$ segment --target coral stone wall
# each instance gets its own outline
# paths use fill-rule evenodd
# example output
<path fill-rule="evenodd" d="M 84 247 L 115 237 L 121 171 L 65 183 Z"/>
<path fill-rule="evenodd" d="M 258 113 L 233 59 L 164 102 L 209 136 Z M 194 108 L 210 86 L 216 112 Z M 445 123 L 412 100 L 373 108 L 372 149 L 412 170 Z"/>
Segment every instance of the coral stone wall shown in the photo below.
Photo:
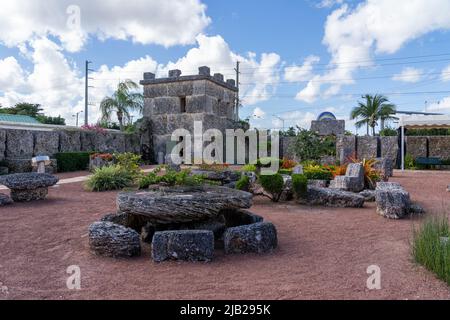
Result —
<path fill-rule="evenodd" d="M 140 141 L 137 135 L 109 131 L 105 133 L 99 133 L 87 131 L 69 130 L 49 130 L 49 131 L 0 128 L 0 161 L 6 159 L 30 159 L 34 156 L 39 155 L 45 155 L 52 156 L 59 152 L 97 151 L 102 152 L 129 152 L 140 153 Z"/>

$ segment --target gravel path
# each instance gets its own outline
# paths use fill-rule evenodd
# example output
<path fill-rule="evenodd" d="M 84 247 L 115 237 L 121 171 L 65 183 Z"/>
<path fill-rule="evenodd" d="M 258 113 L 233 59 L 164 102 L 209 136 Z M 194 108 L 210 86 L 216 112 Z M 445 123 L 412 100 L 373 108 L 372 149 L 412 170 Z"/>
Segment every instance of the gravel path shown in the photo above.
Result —
<path fill-rule="evenodd" d="M 115 192 L 97 194 L 83 191 L 82 184 L 78 182 L 58 186 L 50 189 L 50 195 L 47 201 L 0 208 L 0 299 L 211 299 L 450 299 L 450 291 L 446 284 L 437 279 L 430 273 L 411 261 L 409 242 L 413 226 L 421 223 L 421 219 L 394 221 L 388 220 L 376 215 L 374 204 L 368 204 L 363 209 L 331 209 L 302 206 L 291 203 L 273 204 L 258 197 L 252 210 L 277 225 L 279 236 L 279 248 L 272 254 L 261 256 L 251 255 L 227 256 L 219 252 L 212 263 L 153 263 L 150 258 L 149 247 L 145 247 L 142 257 L 130 260 L 117 260 L 92 256 L 88 249 L 87 229 L 90 223 L 115 210 Z M 394 181 L 400 182 L 411 194 L 413 199 L 425 207 L 430 215 L 450 210 L 450 193 L 445 192 L 450 180 L 450 172 L 403 173 L 397 172 Z M 66 286 L 66 268 L 71 265 L 81 266 L 81 291 L 69 291 Z M 367 290 L 366 285 L 368 265 L 378 265 L 381 269 L 381 290 Z"/>

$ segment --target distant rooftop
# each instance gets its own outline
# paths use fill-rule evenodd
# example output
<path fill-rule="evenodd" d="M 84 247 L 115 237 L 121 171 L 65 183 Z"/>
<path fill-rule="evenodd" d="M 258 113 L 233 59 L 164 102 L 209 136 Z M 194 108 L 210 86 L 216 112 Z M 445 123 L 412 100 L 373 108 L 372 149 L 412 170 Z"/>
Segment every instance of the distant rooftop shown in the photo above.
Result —
<path fill-rule="evenodd" d="M 4 114 L 0 113 L 0 122 L 8 122 L 21 123 L 36 124 L 40 124 L 40 122 L 36 119 L 32 117 L 24 115 L 20 115 Z"/>
<path fill-rule="evenodd" d="M 206 66 L 202 66 L 204 67 L 199 67 L 199 75 L 192 75 L 182 76 L 182 71 L 177 69 L 173 70 L 169 70 L 168 77 L 164 78 L 156 78 L 156 74 L 149 72 L 145 72 L 143 76 L 145 78 L 139 82 L 142 85 L 149 85 L 165 83 L 171 83 L 179 81 L 209 80 L 219 85 L 234 91 L 237 91 L 236 83 L 234 79 L 229 79 L 225 80 L 223 74 L 215 73 L 212 77 L 211 73 L 210 68 Z"/>

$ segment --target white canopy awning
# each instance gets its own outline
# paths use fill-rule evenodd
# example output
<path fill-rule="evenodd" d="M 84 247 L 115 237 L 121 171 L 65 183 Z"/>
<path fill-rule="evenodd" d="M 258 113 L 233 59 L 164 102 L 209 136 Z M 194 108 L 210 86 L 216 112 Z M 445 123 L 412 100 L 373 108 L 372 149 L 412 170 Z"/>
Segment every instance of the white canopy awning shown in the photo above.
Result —
<path fill-rule="evenodd" d="M 399 127 L 410 128 L 426 129 L 435 128 L 450 128 L 450 115 L 410 115 L 408 116 L 402 116 L 399 121 Z"/>
<path fill-rule="evenodd" d="M 425 129 L 446 128 L 450 128 L 450 115 L 409 115 L 407 116 L 402 116 L 399 121 L 399 126 L 401 129 L 401 169 L 404 170 L 405 154 L 405 129 Z"/>

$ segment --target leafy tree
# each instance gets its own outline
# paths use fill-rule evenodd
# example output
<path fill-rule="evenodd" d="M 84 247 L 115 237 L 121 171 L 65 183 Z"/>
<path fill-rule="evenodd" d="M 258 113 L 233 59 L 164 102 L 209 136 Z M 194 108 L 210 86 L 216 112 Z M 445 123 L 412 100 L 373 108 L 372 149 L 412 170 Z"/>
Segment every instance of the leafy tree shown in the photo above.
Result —
<path fill-rule="evenodd" d="M 4 108 L 0 109 L 0 113 L 18 115 L 23 115 L 30 116 L 36 118 L 43 110 L 40 104 L 23 103 L 19 103 L 14 106 L 15 107 L 8 108 Z"/>
<path fill-rule="evenodd" d="M 389 103 L 388 99 L 382 95 L 371 95 L 367 94 L 362 97 L 366 101 L 362 102 L 358 102 L 358 106 L 353 109 L 350 116 L 352 120 L 355 119 L 357 120 L 355 126 L 359 128 L 365 125 L 372 128 L 372 135 L 375 135 L 375 128 L 378 124 L 379 119 L 384 126 L 384 121 L 388 120 L 397 119 L 393 115 L 396 111 L 395 105 Z"/>
<path fill-rule="evenodd" d="M 106 122 L 110 122 L 113 111 L 116 113 L 119 123 L 119 127 L 123 132 L 124 124 L 124 119 L 129 121 L 131 117 L 130 112 L 133 111 L 137 111 L 141 112 L 143 107 L 143 94 L 131 91 L 138 88 L 138 85 L 134 82 L 130 80 L 126 80 L 126 81 L 119 83 L 118 87 L 112 96 L 104 98 L 100 104 L 100 108 L 102 115 L 101 121 Z"/>
<path fill-rule="evenodd" d="M 56 117 L 47 116 L 43 115 L 39 115 L 35 117 L 38 121 L 44 124 L 59 125 L 66 125 L 65 120 L 65 119 L 60 116 Z"/>
<path fill-rule="evenodd" d="M 307 160 L 319 160 L 323 156 L 329 156 L 335 155 L 335 137 L 321 137 L 314 132 L 307 130 L 299 128 L 298 134 L 292 147 L 295 153 L 302 161 Z"/>
<path fill-rule="evenodd" d="M 297 130 L 299 130 L 293 127 L 289 127 L 287 130 L 283 131 L 280 132 L 280 136 L 289 137 L 295 137 L 297 134 Z"/>
<path fill-rule="evenodd" d="M 393 128 L 388 127 L 386 128 L 385 128 L 381 130 L 380 131 L 380 136 L 397 136 L 397 130 Z"/>

